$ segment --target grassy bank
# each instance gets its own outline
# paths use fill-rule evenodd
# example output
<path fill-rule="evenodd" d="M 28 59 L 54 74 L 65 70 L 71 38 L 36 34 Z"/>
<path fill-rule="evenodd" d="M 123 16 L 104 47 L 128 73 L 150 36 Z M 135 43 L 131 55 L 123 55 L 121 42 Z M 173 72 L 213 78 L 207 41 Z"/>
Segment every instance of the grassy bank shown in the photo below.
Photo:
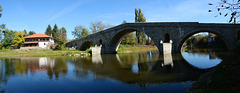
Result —
<path fill-rule="evenodd" d="M 156 50 L 158 50 L 156 46 L 154 45 L 120 45 L 117 51 L 117 53 L 140 53 Z"/>
<path fill-rule="evenodd" d="M 0 50 L 0 57 L 10 57 L 14 56 L 15 58 L 15 56 L 22 57 L 20 56 L 31 57 L 35 57 L 50 56 L 73 56 L 75 55 L 80 56 L 84 56 L 89 55 L 88 51 L 84 51 L 72 50 L 55 50 L 47 49 L 37 50 L 33 50 L 29 49 L 31 50 Z"/>
<path fill-rule="evenodd" d="M 27 57 L 34 57 L 51 56 L 86 56 L 90 55 L 89 53 L 90 49 L 86 50 L 87 51 L 71 50 L 56 50 L 46 49 L 36 50 L 31 49 L 27 50 L 0 50 L 0 57 L 24 57 L 22 56 Z M 139 53 L 146 52 L 154 50 L 157 50 L 157 47 L 155 46 L 148 45 L 150 46 L 144 45 L 137 46 L 125 45 L 120 45 L 118 51 L 116 52 L 121 53 Z"/>

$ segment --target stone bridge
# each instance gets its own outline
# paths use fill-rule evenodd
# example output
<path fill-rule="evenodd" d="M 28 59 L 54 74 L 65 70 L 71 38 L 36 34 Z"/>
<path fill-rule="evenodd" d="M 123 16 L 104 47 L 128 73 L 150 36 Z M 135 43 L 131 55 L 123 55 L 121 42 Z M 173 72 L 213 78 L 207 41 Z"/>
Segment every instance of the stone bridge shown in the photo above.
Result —
<path fill-rule="evenodd" d="M 82 38 L 73 40 L 71 41 L 66 44 L 67 47 L 76 47 L 76 48 L 81 50 L 85 50 L 91 46 L 92 45 L 102 46 L 101 47 L 101 52 L 102 54 L 111 53 L 116 53 L 117 50 L 123 37 L 129 33 L 136 31 L 140 31 L 143 32 L 151 38 L 154 42 L 156 46 L 157 46 L 160 53 L 163 51 L 163 47 L 160 43 L 161 39 L 164 42 L 169 42 L 171 39 L 173 43 L 172 46 L 172 52 L 181 52 L 182 46 L 186 39 L 195 34 L 201 32 L 210 32 L 215 34 L 221 38 L 223 40 L 227 47 L 227 49 L 231 50 L 237 43 L 240 39 L 240 24 L 220 23 L 208 23 L 188 22 L 149 22 L 145 23 L 126 23 L 107 29 L 87 36 Z"/>

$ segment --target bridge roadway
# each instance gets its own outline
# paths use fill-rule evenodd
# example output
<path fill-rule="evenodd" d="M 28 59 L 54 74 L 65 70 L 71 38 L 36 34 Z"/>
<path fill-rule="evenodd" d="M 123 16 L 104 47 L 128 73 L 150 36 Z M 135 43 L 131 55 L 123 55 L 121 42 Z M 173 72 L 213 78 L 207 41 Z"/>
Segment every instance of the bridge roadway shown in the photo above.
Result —
<path fill-rule="evenodd" d="M 147 22 L 145 23 L 125 23 L 93 34 L 87 36 L 82 38 L 73 40 L 67 43 L 67 47 L 76 47 L 77 49 L 84 50 L 88 48 L 92 45 L 102 46 L 101 47 L 101 53 L 103 54 L 112 53 L 116 53 L 117 50 L 120 43 L 124 36 L 131 32 L 138 31 L 144 32 L 146 34 L 152 39 L 160 52 L 160 54 L 163 50 L 163 46 L 159 43 L 162 41 L 165 42 L 169 42 L 171 39 L 173 43 L 172 46 L 172 51 L 176 53 L 181 52 L 182 46 L 185 40 L 191 36 L 197 33 L 202 32 L 210 32 L 215 34 L 221 38 L 224 42 L 226 45 L 228 50 L 230 50 L 239 42 L 240 38 L 240 24 L 222 23 L 209 23 L 187 22 Z"/>

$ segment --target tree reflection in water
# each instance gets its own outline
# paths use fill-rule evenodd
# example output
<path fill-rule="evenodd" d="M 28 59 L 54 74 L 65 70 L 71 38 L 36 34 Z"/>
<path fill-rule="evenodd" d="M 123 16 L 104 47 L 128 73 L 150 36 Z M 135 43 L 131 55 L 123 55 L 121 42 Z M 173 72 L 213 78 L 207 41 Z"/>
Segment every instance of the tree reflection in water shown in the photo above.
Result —
<path fill-rule="evenodd" d="M 154 51 L 146 53 L 133 54 L 103 55 L 96 55 L 89 57 L 26 57 L 4 58 L 0 58 L 0 85 L 1 83 L 0 91 L 5 91 L 7 85 L 10 78 L 16 78 L 20 77 L 24 78 L 37 78 L 41 80 L 40 85 L 42 81 L 43 82 L 49 82 L 50 85 L 54 85 L 57 87 L 55 84 L 62 83 L 69 85 L 78 85 L 85 84 L 77 81 L 84 81 L 89 83 L 90 85 L 92 81 L 101 81 L 100 86 L 95 87 L 103 87 L 104 83 L 110 80 L 114 80 L 118 83 L 122 83 L 133 86 L 137 85 L 143 88 L 146 88 L 146 85 L 159 85 L 167 83 L 168 84 L 177 84 L 180 82 L 184 82 L 193 81 L 197 80 L 200 75 L 206 71 L 193 66 L 184 60 L 181 54 L 177 54 L 161 56 L 157 55 L 160 53 Z M 78 86 L 72 87 L 70 88 L 74 88 L 78 89 Z M 33 79 L 27 79 L 27 81 L 31 81 Z M 49 80 L 41 79 L 43 78 L 47 78 Z M 63 89 L 56 88 L 56 89 L 63 90 Z M 29 83 L 34 83 L 33 81 Z M 37 77 L 33 76 L 37 75 Z"/>

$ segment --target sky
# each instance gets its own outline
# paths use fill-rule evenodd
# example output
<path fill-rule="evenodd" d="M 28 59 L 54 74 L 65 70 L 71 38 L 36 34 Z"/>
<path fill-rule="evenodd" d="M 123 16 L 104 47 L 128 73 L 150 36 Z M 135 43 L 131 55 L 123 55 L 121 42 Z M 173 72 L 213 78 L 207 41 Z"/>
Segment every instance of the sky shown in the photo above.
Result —
<path fill-rule="evenodd" d="M 2 11 L 3 15 L 0 19 L 0 24 L 6 24 L 6 28 L 17 31 L 22 31 L 26 28 L 27 32 L 34 31 L 38 34 L 43 34 L 46 30 L 46 29 L 49 24 L 53 28 L 54 24 L 57 24 L 58 28 L 65 27 L 67 31 L 67 40 L 75 39 L 70 31 L 74 31 L 74 27 L 80 25 L 84 26 L 89 29 L 90 22 L 101 21 L 104 23 L 111 24 L 115 26 L 121 24 L 124 20 L 128 22 L 134 22 L 135 18 L 135 8 L 141 8 L 142 12 L 146 18 L 147 22 L 189 22 L 212 23 L 227 23 L 228 19 L 220 16 L 218 17 L 214 17 L 217 12 L 209 13 L 208 11 L 209 9 L 216 10 L 216 7 L 207 5 L 210 3 L 216 3 L 217 0 L 0 0 L 0 4 L 4 10 Z"/>

